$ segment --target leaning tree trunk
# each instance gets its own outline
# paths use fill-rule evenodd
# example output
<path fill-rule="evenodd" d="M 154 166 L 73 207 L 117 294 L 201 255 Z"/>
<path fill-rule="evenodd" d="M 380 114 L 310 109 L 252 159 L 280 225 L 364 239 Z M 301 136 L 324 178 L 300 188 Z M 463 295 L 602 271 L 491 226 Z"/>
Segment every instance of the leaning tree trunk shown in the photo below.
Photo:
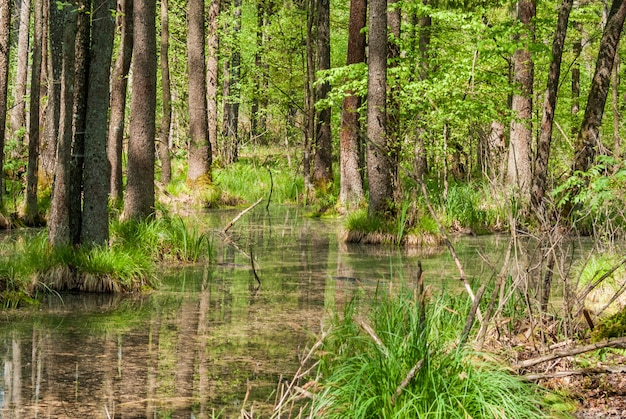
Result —
<path fill-rule="evenodd" d="M 109 105 L 110 72 L 115 28 L 115 22 L 110 12 L 115 6 L 115 0 L 108 0 L 106 8 L 98 2 L 94 3 L 93 13 L 91 55 L 86 121 L 83 214 L 81 230 L 81 243 L 85 245 L 107 245 L 109 237 L 108 194 L 110 189 L 110 169 L 107 157 L 107 120 Z"/>
<path fill-rule="evenodd" d="M 387 54 L 388 41 L 387 36 L 387 0 L 371 0 L 370 5 L 369 32 L 368 93 L 367 100 L 368 104 L 367 115 L 367 169 L 369 184 L 369 215 L 387 215 L 391 210 L 393 196 L 392 173 L 393 173 L 391 161 L 388 157 L 389 153 L 386 128 Z"/>
<path fill-rule="evenodd" d="M 188 92 L 189 102 L 189 135 L 190 139 L 189 148 L 189 159 L 187 181 L 189 185 L 201 185 L 211 181 L 211 153 L 208 135 L 206 85 L 205 65 L 204 24 L 204 0 L 188 0 L 188 52 L 189 86 Z"/>
<path fill-rule="evenodd" d="M 128 148 L 127 183 L 125 205 L 123 219 L 144 220 L 153 214 L 155 203 L 154 175 L 155 153 L 155 146 L 156 80 L 156 0 L 134 0 L 133 16 L 134 30 L 134 42 L 132 68 L 133 80 L 133 86 L 131 98 L 130 137 Z"/>
<path fill-rule="evenodd" d="M 161 166 L 161 181 L 164 185 L 170 183 L 171 179 L 170 137 L 171 121 L 172 115 L 171 92 L 171 86 L 169 66 L 169 23 L 168 0 L 161 0 L 161 28 L 160 51 L 161 84 L 162 88 L 162 114 L 159 140 L 157 144 L 157 149 Z"/>
<path fill-rule="evenodd" d="M 34 7 L 33 40 L 29 115 L 28 142 L 29 148 L 27 174 L 27 185 L 24 212 L 23 217 L 25 224 L 30 225 L 34 224 L 39 221 L 39 215 L 37 202 L 38 170 L 39 154 L 40 132 L 39 126 L 40 120 L 40 85 L 42 65 L 43 31 L 43 6 L 44 0 L 35 0 Z"/>
<path fill-rule="evenodd" d="M 610 77 L 616 53 L 626 14 L 626 1 L 620 0 L 614 0 L 601 38 L 595 72 L 590 89 L 581 129 L 578 136 L 573 171 L 587 171 L 595 158 L 599 141 L 599 131 L 610 84 Z"/>
<path fill-rule="evenodd" d="M 561 65 L 561 60 L 563 52 L 570 12 L 573 4 L 573 0 L 563 0 L 559 11 L 552 49 L 552 59 L 549 70 L 541 126 L 534 165 L 531 195 L 531 208 L 540 216 L 544 215 L 544 205 L 543 200 L 545 196 L 547 172 L 552 136 L 554 114 L 556 105 Z"/>
<path fill-rule="evenodd" d="M 17 62 L 13 96 L 14 98 L 14 104 L 11 113 L 11 129 L 13 133 L 16 133 L 25 126 L 25 103 L 28 74 L 28 66 L 30 14 L 30 0 L 22 0 L 20 5 L 18 42 L 17 45 Z M 8 25 L 7 30 L 11 29 Z"/>
<path fill-rule="evenodd" d="M 123 141 L 125 126 L 126 104 L 129 72 L 131 63 L 133 44 L 133 0 L 118 0 L 121 13 L 118 17 L 118 26 L 120 33 L 120 45 L 111 78 L 110 109 L 110 114 L 108 134 L 108 159 L 111 167 L 110 194 L 113 200 L 121 203 L 123 196 L 123 178 L 122 167 Z"/>
<path fill-rule="evenodd" d="M 316 113 L 315 147 L 313 174 L 313 182 L 317 190 L 324 193 L 333 182 L 332 163 L 331 113 L 330 107 L 326 106 Z M 317 71 L 330 70 L 330 0 L 317 0 Z M 330 89 L 330 84 L 327 82 L 317 83 L 316 100 L 325 100 L 328 96 Z"/>
<path fill-rule="evenodd" d="M 360 129 L 358 109 L 361 103 L 361 98 L 352 92 L 347 92 L 343 102 L 340 137 L 340 192 L 339 201 L 341 206 L 348 210 L 359 205 L 364 198 L 363 184 L 360 172 L 360 163 L 359 153 L 360 147 Z M 365 61 L 365 35 L 362 31 L 366 24 L 367 0 L 350 0 L 350 13 L 348 35 L 347 65 L 357 64 Z"/>

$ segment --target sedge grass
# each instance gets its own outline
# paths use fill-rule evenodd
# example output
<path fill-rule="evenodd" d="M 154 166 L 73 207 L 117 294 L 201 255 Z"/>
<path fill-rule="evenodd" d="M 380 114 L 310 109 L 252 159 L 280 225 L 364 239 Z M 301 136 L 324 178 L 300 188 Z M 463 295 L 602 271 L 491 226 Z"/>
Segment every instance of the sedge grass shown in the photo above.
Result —
<path fill-rule="evenodd" d="M 547 410 L 546 391 L 511 374 L 504 368 L 483 355 L 457 343 L 468 307 L 460 298 L 443 297 L 429 304 L 424 315 L 412 293 L 406 292 L 396 296 L 378 295 L 372 309 L 367 316 L 358 314 L 353 305 L 349 303 L 342 317 L 336 315 L 333 328 L 324 341 L 321 351 L 320 381 L 321 389 L 314 399 L 311 413 L 315 416 L 330 418 L 367 418 L 374 417 L 397 418 L 415 417 L 426 418 L 537 418 L 550 417 L 552 413 Z"/>

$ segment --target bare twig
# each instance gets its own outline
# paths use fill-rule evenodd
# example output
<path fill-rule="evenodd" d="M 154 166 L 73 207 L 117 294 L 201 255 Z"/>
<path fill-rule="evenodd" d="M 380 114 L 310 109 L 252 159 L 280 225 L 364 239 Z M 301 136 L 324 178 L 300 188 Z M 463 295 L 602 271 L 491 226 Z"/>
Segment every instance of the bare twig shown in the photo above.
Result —
<path fill-rule="evenodd" d="M 417 372 L 421 369 L 424 359 L 422 359 L 417 362 L 407 374 L 403 380 L 397 388 L 394 395 L 392 395 L 391 400 L 391 404 L 394 404 L 397 397 L 399 397 L 411 381 Z"/>
<path fill-rule="evenodd" d="M 599 349 L 611 347 L 616 348 L 626 349 L 626 337 L 617 338 L 609 340 L 572 348 L 567 350 L 558 351 L 553 353 L 530 359 L 525 360 L 512 366 L 512 368 L 518 370 L 534 366 L 541 363 L 561 358 L 578 355 L 584 353 Z"/>
<path fill-rule="evenodd" d="M 479 308 L 479 304 L 486 289 L 486 285 L 484 283 L 479 289 L 476 295 L 476 297 L 472 304 L 470 311 L 466 320 L 465 326 L 463 331 L 459 342 L 459 346 L 464 345 L 467 340 Z"/>
<path fill-rule="evenodd" d="M 586 368 L 575 370 L 559 371 L 548 373 L 527 374 L 521 376 L 528 381 L 535 381 L 543 379 L 556 378 L 560 378 L 577 375 L 587 376 L 610 373 L 626 373 L 626 366 L 595 366 L 597 367 Z"/>
<path fill-rule="evenodd" d="M 262 197 L 253 204 L 239 213 L 235 218 L 229 222 L 223 230 L 223 233 L 226 233 L 240 218 L 259 204 L 263 201 L 263 197 Z"/>

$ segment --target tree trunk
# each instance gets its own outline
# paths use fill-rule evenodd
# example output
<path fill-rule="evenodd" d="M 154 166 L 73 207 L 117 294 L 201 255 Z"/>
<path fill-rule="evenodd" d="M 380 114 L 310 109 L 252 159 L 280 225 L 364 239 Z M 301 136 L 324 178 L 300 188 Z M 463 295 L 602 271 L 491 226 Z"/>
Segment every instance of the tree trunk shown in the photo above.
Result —
<path fill-rule="evenodd" d="M 528 202 L 531 183 L 531 153 L 532 131 L 531 123 L 532 115 L 532 104 L 534 71 L 532 59 L 529 47 L 534 29 L 532 25 L 532 20 L 536 14 L 535 0 L 519 0 L 517 4 L 517 18 L 523 26 L 524 33 L 515 37 L 524 42 L 525 47 L 515 51 L 513 58 L 513 82 L 520 91 L 513 94 L 512 103 L 513 119 L 511 123 L 507 177 L 507 183 L 517 190 L 523 202 Z"/>
<path fill-rule="evenodd" d="M 572 138 L 576 137 L 580 126 L 579 116 L 580 104 L 580 58 L 582 51 L 582 25 L 578 22 L 574 22 L 573 26 L 576 28 L 576 37 L 573 46 L 574 61 L 572 65 L 571 76 L 571 92 L 572 96 L 571 101 L 571 132 Z"/>
<path fill-rule="evenodd" d="M 557 99 L 561 62 L 565 41 L 570 12 L 573 4 L 573 0 L 563 0 L 558 14 L 558 18 L 552 48 L 552 58 L 549 70 L 540 132 L 538 141 L 536 157 L 534 162 L 533 179 L 531 195 L 531 206 L 533 210 L 541 216 L 545 210 L 543 201 L 546 190 L 546 182 L 552 135 L 554 115 Z"/>
<path fill-rule="evenodd" d="M 161 181 L 164 185 L 170 183 L 171 179 L 170 137 L 171 121 L 172 115 L 171 92 L 171 86 L 169 66 L 169 23 L 168 0 L 161 0 L 161 28 L 160 51 L 161 84 L 162 88 L 162 113 L 160 133 L 157 149 L 161 166 Z"/>
<path fill-rule="evenodd" d="M 240 64 L 241 58 L 239 37 L 241 29 L 241 0 L 234 0 L 234 7 L 233 16 L 234 22 L 232 31 L 233 41 L 233 48 L 228 66 L 228 76 L 224 82 L 224 106 L 222 135 L 223 141 L 221 154 L 223 163 L 227 165 L 238 160 L 238 153 L 239 137 L 238 130 L 240 95 Z"/>
<path fill-rule="evenodd" d="M 187 179 L 188 184 L 193 185 L 205 183 L 211 181 L 211 153 L 208 135 L 206 85 L 204 35 L 204 0 L 189 0 L 188 21 L 188 41 L 189 97 L 189 125 L 190 129 L 189 160 Z"/>
<path fill-rule="evenodd" d="M 218 155 L 218 74 L 219 70 L 218 61 L 219 39 L 219 24 L 220 0 L 211 0 L 209 6 L 209 19 L 207 31 L 207 99 L 208 133 L 211 146 L 211 157 L 213 161 Z"/>
<path fill-rule="evenodd" d="M 315 146 L 313 177 L 313 182 L 316 189 L 323 193 L 331 186 L 333 181 L 332 162 L 331 113 L 330 107 L 325 107 L 317 112 L 316 119 Z M 317 0 L 317 71 L 330 70 L 330 0 Z M 316 100 L 325 100 L 330 90 L 330 84 L 326 82 L 317 84 L 316 96 Z"/>
<path fill-rule="evenodd" d="M 70 188 L 70 162 L 73 133 L 73 111 L 75 64 L 75 41 L 77 25 L 76 3 L 70 6 L 66 5 L 62 10 L 63 34 L 63 54 L 61 58 L 62 70 L 60 103 L 59 135 L 56 142 L 57 152 L 54 167 L 54 178 L 50 211 L 48 222 L 48 241 L 54 247 L 68 246 L 70 242 L 69 209 L 70 198 L 69 194 Z"/>
<path fill-rule="evenodd" d="M 128 78 L 131 62 L 133 46 L 133 0 L 118 0 L 118 8 L 120 12 L 118 23 L 120 34 L 120 44 L 111 79 L 110 108 L 110 115 L 108 137 L 108 159 L 111 167 L 110 194 L 112 199 L 121 204 L 123 197 L 123 183 L 122 160 L 128 82 Z"/>
<path fill-rule="evenodd" d="M 135 0 L 133 9 L 134 37 L 133 60 L 132 64 L 133 84 L 131 99 L 130 136 L 128 151 L 127 181 L 126 196 L 123 219 L 146 219 L 153 213 L 155 203 L 154 182 L 155 146 L 156 76 L 156 0 Z"/>
<path fill-rule="evenodd" d="M 18 42 L 17 47 L 17 64 L 14 85 L 14 104 L 11 113 L 11 132 L 16 133 L 25 126 L 25 102 L 27 85 L 28 71 L 29 38 L 30 16 L 30 0 L 22 0 L 20 5 Z"/>
<path fill-rule="evenodd" d="M 305 47 L 305 65 L 306 77 L 304 83 L 303 137 L 303 175 L 305 200 L 308 202 L 313 195 L 314 190 L 311 175 L 312 143 L 315 132 L 315 121 L 314 117 L 315 113 L 314 107 L 315 101 L 315 90 L 314 86 L 315 78 L 314 26 L 315 6 L 317 1 L 313 0 L 308 0 L 306 3 L 307 28 L 306 32 Z"/>
<path fill-rule="evenodd" d="M 595 158 L 599 139 L 599 128 L 601 124 L 610 83 L 610 77 L 617 48 L 626 15 L 626 1 L 620 0 L 614 0 L 601 38 L 595 72 L 591 85 L 581 129 L 578 135 L 573 171 L 587 171 Z"/>
<path fill-rule="evenodd" d="M 398 168 L 401 149 L 400 132 L 400 107 L 397 97 L 401 87 L 394 81 L 388 89 L 387 108 L 387 116 L 386 131 L 388 146 L 390 152 L 389 157 L 392 164 L 391 178 L 394 202 L 400 202 L 402 198 Z M 400 58 L 401 14 L 400 6 L 397 0 L 390 0 L 389 2 L 387 18 L 390 35 L 388 42 L 388 66 L 393 67 L 397 66 Z"/>
<path fill-rule="evenodd" d="M 418 43 L 419 55 L 419 61 L 416 69 L 420 80 L 427 80 L 430 69 L 430 51 L 432 19 L 429 15 L 418 17 L 417 24 L 419 31 Z M 414 172 L 418 179 L 422 179 L 428 172 L 427 148 L 426 143 L 426 131 L 423 126 L 423 117 L 417 115 L 418 125 L 416 129 L 416 134 L 414 152 Z M 422 0 L 422 4 L 428 5 L 429 0 Z"/>
<path fill-rule="evenodd" d="M 341 206 L 348 210 L 359 205 L 364 198 L 363 184 L 360 169 L 359 151 L 360 147 L 360 129 L 358 109 L 361 103 L 361 98 L 348 91 L 343 102 L 340 137 L 340 192 L 339 201 Z M 357 64 L 365 62 L 365 35 L 362 31 L 366 24 L 367 0 L 350 0 L 350 13 L 348 33 L 348 42 L 347 65 Z"/>
<path fill-rule="evenodd" d="M 34 7 L 33 42 L 30 94 L 28 141 L 29 146 L 27 176 L 27 184 L 24 213 L 23 216 L 25 224 L 30 225 L 37 223 L 39 219 L 37 200 L 38 170 L 40 133 L 39 125 L 40 117 L 40 82 L 42 65 L 43 29 L 43 0 L 35 0 Z"/>
<path fill-rule="evenodd" d="M 391 161 L 388 157 L 389 149 L 387 142 L 386 122 L 387 58 L 387 0 L 371 0 L 370 5 L 369 30 L 368 85 L 367 144 L 367 168 L 369 184 L 369 215 L 381 215 L 386 214 L 390 211 L 393 197 Z"/>
<path fill-rule="evenodd" d="M 619 87 L 620 81 L 619 77 L 620 65 L 619 55 L 616 55 L 612 71 L 612 80 L 611 84 L 612 88 L 612 103 L 613 125 L 613 138 L 614 142 L 613 149 L 613 154 L 616 159 L 619 159 L 621 155 L 621 148 L 620 125 L 619 96 Z"/>
<path fill-rule="evenodd" d="M 115 22 L 110 10 L 115 9 L 115 0 L 109 0 L 104 4 L 100 4 L 100 0 L 93 5 L 92 38 L 90 60 L 89 85 L 86 121 L 84 176 L 84 195 L 83 214 L 81 232 L 81 243 L 85 245 L 107 245 L 109 237 L 108 195 L 110 188 L 110 168 L 107 156 L 107 120 L 109 105 L 110 74 L 115 27 Z"/>
<path fill-rule="evenodd" d="M 4 196 L 4 154 L 6 131 L 7 108 L 8 88 L 8 81 L 10 61 L 10 43 L 11 11 L 11 4 L 10 0 L 1 0 L 0 3 L 0 212 L 4 212 L 3 194 Z"/>

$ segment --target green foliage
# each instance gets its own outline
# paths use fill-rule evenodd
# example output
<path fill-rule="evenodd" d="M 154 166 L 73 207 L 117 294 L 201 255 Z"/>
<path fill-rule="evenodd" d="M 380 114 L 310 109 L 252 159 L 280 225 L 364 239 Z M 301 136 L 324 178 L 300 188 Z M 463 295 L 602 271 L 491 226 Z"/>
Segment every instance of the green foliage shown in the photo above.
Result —
<path fill-rule="evenodd" d="M 621 337 L 626 336 L 626 309 L 622 309 L 621 311 L 608 317 L 596 326 L 592 333 L 592 341 L 599 341 L 605 339 Z"/>
<path fill-rule="evenodd" d="M 366 208 L 362 208 L 348 214 L 345 223 L 345 228 L 350 231 L 358 231 L 364 233 L 387 233 L 391 231 L 388 223 L 379 216 L 375 215 L 370 217 Z"/>
<path fill-rule="evenodd" d="M 354 305 L 349 304 L 342 317 L 336 316 L 331 331 L 325 339 L 322 349 L 320 372 L 322 377 L 322 389 L 313 402 L 313 414 L 331 418 L 353 417 L 358 418 L 380 417 L 393 418 L 418 417 L 447 418 L 486 417 L 505 418 L 532 418 L 551 417 L 544 409 L 546 392 L 510 373 L 504 368 L 467 348 L 456 345 L 469 305 L 466 299 L 443 296 L 426 307 L 425 316 L 411 291 L 392 296 L 378 294 L 367 319 L 355 312 Z"/>
<path fill-rule="evenodd" d="M 471 184 L 454 184 L 449 188 L 447 198 L 444 203 L 444 207 L 448 225 L 459 224 L 464 227 L 480 231 L 489 228 L 488 217 L 488 212 L 484 209 L 485 201 L 484 191 L 480 191 Z"/>

